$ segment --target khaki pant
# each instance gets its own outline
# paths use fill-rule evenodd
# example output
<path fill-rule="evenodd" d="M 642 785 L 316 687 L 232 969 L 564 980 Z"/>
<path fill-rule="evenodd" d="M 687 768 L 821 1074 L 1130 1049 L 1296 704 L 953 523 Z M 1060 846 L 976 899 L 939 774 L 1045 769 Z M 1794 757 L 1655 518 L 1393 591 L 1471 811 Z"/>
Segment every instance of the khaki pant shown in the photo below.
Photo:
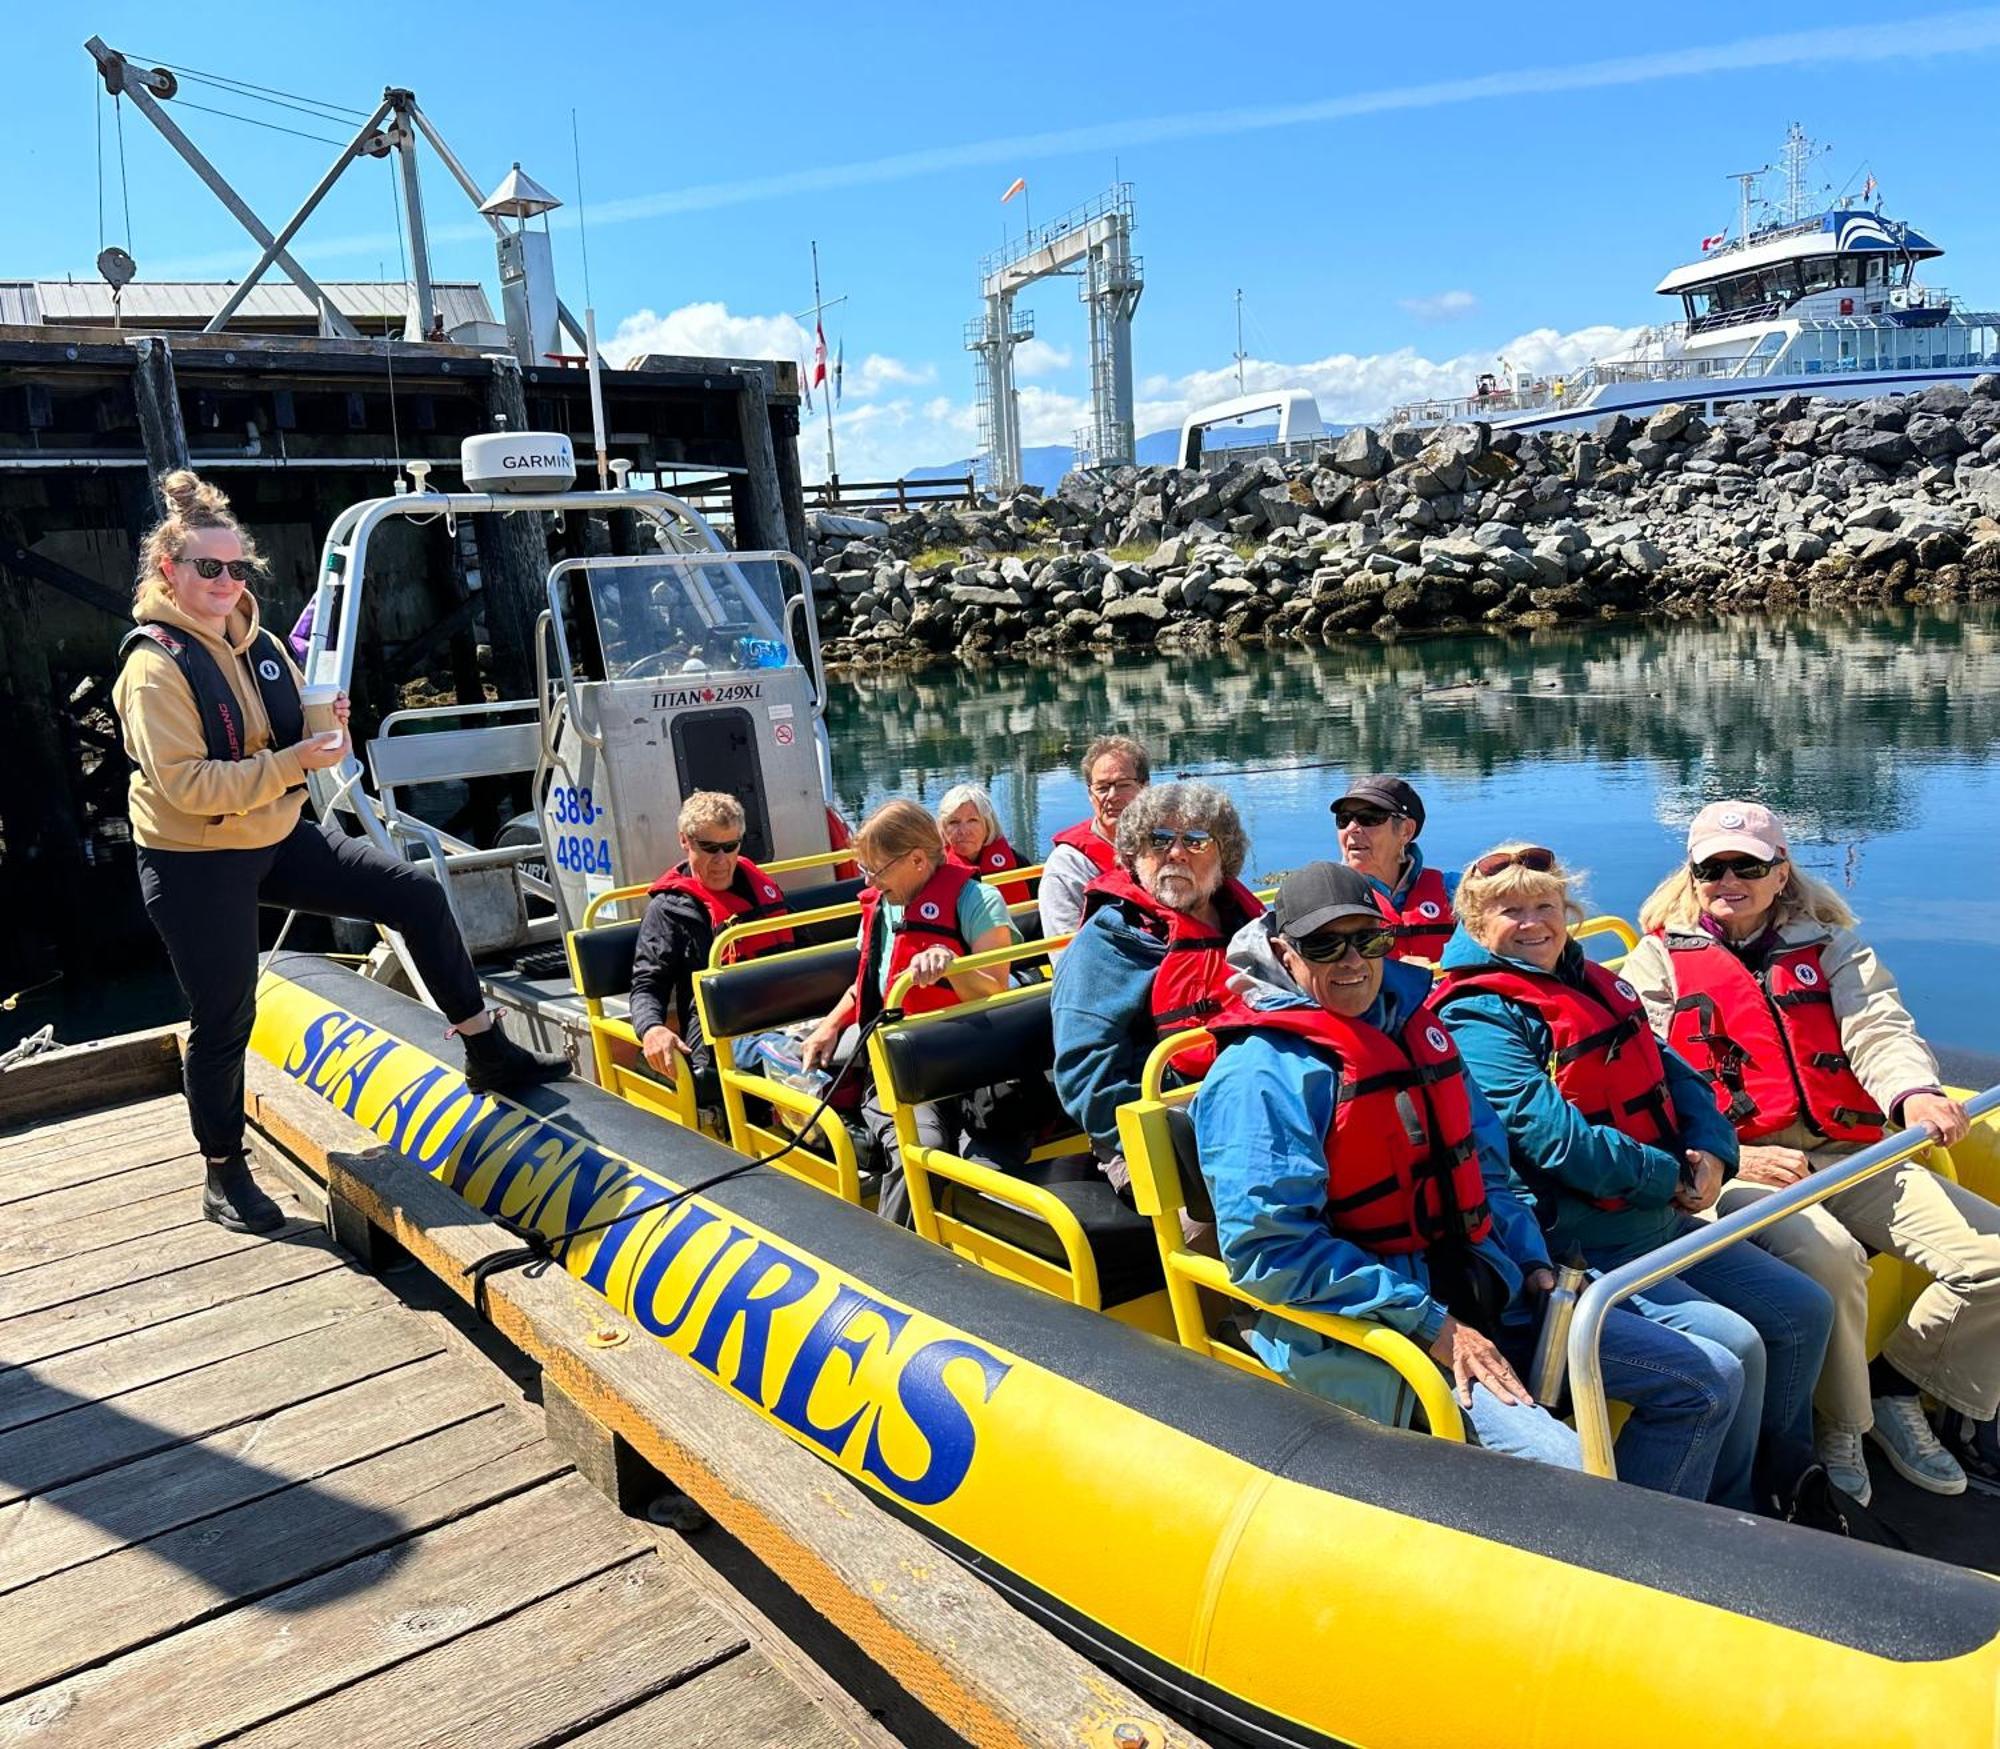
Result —
<path fill-rule="evenodd" d="M 1758 1244 L 1817 1281 L 1834 1299 L 1835 1320 L 1814 1404 L 1823 1423 L 1859 1433 L 1873 1424 L 1866 1351 L 1870 1251 L 1890 1253 L 1933 1276 L 1883 1348 L 1884 1357 L 1928 1396 L 1978 1421 L 1992 1418 L 2000 1401 L 2000 1208 L 1917 1164 L 1904 1164 L 1779 1222 L 1758 1235 Z M 1774 1191 L 1763 1184 L 1731 1183 L 1718 1201 L 1718 1213 L 1731 1213 Z M 1821 1149 L 1813 1157 L 1822 1168 L 1841 1156 L 1839 1150 Z"/>

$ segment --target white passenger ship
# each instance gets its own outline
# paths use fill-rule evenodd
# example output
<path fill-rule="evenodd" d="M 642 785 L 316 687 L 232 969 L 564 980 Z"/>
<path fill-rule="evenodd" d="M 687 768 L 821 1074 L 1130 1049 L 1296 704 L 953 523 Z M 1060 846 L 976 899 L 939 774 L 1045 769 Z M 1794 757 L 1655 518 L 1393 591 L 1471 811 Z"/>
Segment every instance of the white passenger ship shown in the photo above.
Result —
<path fill-rule="evenodd" d="M 1476 418 L 1527 430 L 1587 425 L 1615 410 L 1643 417 L 1667 403 L 1768 398 L 1799 392 L 1845 400 L 1911 392 L 1942 383 L 1963 385 L 2000 366 L 2000 313 L 1966 309 L 1947 291 L 1918 279 L 1918 266 L 1942 255 L 1941 247 L 1908 223 L 1883 216 L 1871 176 L 1857 201 L 1838 200 L 1821 210 L 1806 188 L 1806 167 L 1816 152 L 1796 125 L 1788 133 L 1781 169 L 1788 187 L 1760 224 L 1752 221 L 1755 172 L 1741 174 L 1742 202 L 1735 232 L 1705 240 L 1700 257 L 1667 273 L 1655 291 L 1681 300 L 1683 319 L 1646 330 L 1630 351 L 1560 375 L 1528 376 L 1502 369 L 1480 378 L 1475 394 L 1398 406 L 1388 423 L 1423 426 Z"/>

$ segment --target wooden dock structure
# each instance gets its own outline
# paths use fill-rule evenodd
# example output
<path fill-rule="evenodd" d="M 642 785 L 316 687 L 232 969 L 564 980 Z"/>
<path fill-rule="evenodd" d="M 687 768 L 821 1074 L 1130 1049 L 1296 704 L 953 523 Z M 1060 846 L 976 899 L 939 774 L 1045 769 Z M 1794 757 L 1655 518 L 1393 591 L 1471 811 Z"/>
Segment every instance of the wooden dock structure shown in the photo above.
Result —
<path fill-rule="evenodd" d="M 271 1238 L 232 1234 L 199 1218 L 200 1165 L 177 1090 L 176 1035 L 166 1029 L 38 1058 L 0 1077 L 0 1745 L 588 1745 L 590 1749 L 994 1743 L 1111 1749 L 1199 1749 L 1198 1741 L 1023 1618 L 854 1487 L 701 1379 L 567 1276 L 504 1274 L 490 1282 L 487 1325 L 465 1306 L 464 1264 L 512 1243 L 443 1188 L 251 1059 L 251 1101 L 259 1172 L 293 1219 Z"/>

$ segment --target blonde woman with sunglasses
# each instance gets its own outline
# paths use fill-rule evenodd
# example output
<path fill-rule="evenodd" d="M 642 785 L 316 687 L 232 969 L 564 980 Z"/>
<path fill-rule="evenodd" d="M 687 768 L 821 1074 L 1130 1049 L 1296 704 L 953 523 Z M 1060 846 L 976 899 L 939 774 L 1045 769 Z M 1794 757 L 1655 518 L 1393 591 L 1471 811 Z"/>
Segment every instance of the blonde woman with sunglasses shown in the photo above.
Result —
<path fill-rule="evenodd" d="M 1658 1045 L 1633 985 L 1587 958 L 1569 930 L 1584 915 L 1574 896 L 1578 878 L 1545 846 L 1513 841 L 1469 864 L 1454 895 L 1460 925 L 1445 950 L 1433 1005 L 1451 1031 L 1466 1068 L 1507 1131 L 1513 1164 L 1533 1194 L 1553 1251 L 1602 1269 L 1614 1268 L 1691 1229 L 1736 1167 L 1738 1142 L 1698 1074 L 1672 1050 Z M 1839 1505 L 1813 1455 L 1810 1404 L 1834 1313 L 1828 1295 L 1810 1279 L 1754 1247 L 1739 1244 L 1628 1300 L 1630 1308 L 1733 1359 L 1742 1372 L 1742 1395 L 1717 1462 L 1711 1497 L 1729 1505 L 1839 1529 Z"/>
<path fill-rule="evenodd" d="M 1742 1143 L 1740 1169 L 1718 1204 L 1722 1212 L 1749 1205 L 1896 1129 L 1925 1125 L 1947 1146 L 1967 1134 L 1965 1109 L 1942 1090 L 1940 1070 L 1888 971 L 1855 930 L 1855 917 L 1838 894 L 1793 863 L 1782 821 L 1756 801 L 1724 800 L 1701 810 L 1689 828 L 1688 859 L 1661 883 L 1639 913 L 1645 936 L 1623 967 L 1647 1008 L 1654 1028 L 1701 1072 Z M 1938 1495 L 2000 1490 L 2000 1447 L 1993 1420 L 2000 1403 L 2000 1208 L 1916 1162 L 1868 1179 L 1759 1233 L 1755 1242 L 1815 1278 L 1834 1298 L 1835 1325 L 1815 1394 L 1818 1454 L 1837 1484 L 1866 1504 L 1872 1491 L 1863 1442 L 1868 1437 L 1907 1482 Z M 1870 1250 L 1905 1259 L 1933 1277 L 1870 1363 L 1867 1356 Z M 1924 1412 L 1924 1395 L 1939 1404 L 1937 1427 Z"/>
<path fill-rule="evenodd" d="M 254 1021 L 260 904 L 375 922 L 400 931 L 432 997 L 465 1045 L 467 1084 L 476 1091 L 499 1091 L 567 1074 L 568 1058 L 523 1049 L 487 1014 L 481 988 L 439 883 L 334 826 L 324 831 L 303 815 L 307 773 L 336 766 L 348 753 L 348 702 L 343 694 L 334 706 L 338 733 L 306 735 L 298 671 L 280 640 L 264 630 L 248 582 L 263 575 L 262 561 L 220 490 L 182 469 L 157 482 L 167 513 L 145 538 L 114 698 L 132 771 L 128 804 L 145 909 L 164 942 L 191 1013 L 183 1076 L 193 1131 L 207 1165 L 202 1215 L 234 1231 L 269 1232 L 284 1223 L 281 1210 L 254 1182 L 244 1154 L 244 1057 Z"/>

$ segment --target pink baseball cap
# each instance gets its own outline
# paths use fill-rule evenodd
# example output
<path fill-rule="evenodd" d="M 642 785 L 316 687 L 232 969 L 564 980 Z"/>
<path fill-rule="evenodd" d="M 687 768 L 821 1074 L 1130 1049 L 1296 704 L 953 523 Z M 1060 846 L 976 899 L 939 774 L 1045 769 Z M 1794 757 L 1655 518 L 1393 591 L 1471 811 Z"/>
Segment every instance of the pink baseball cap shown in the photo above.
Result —
<path fill-rule="evenodd" d="M 1736 852 L 1771 861 L 1785 858 L 1788 848 L 1783 827 L 1774 814 L 1759 803 L 1741 800 L 1724 800 L 1703 808 L 1691 823 L 1688 836 L 1688 855 L 1691 863 L 1700 862 L 1718 854 Z"/>

